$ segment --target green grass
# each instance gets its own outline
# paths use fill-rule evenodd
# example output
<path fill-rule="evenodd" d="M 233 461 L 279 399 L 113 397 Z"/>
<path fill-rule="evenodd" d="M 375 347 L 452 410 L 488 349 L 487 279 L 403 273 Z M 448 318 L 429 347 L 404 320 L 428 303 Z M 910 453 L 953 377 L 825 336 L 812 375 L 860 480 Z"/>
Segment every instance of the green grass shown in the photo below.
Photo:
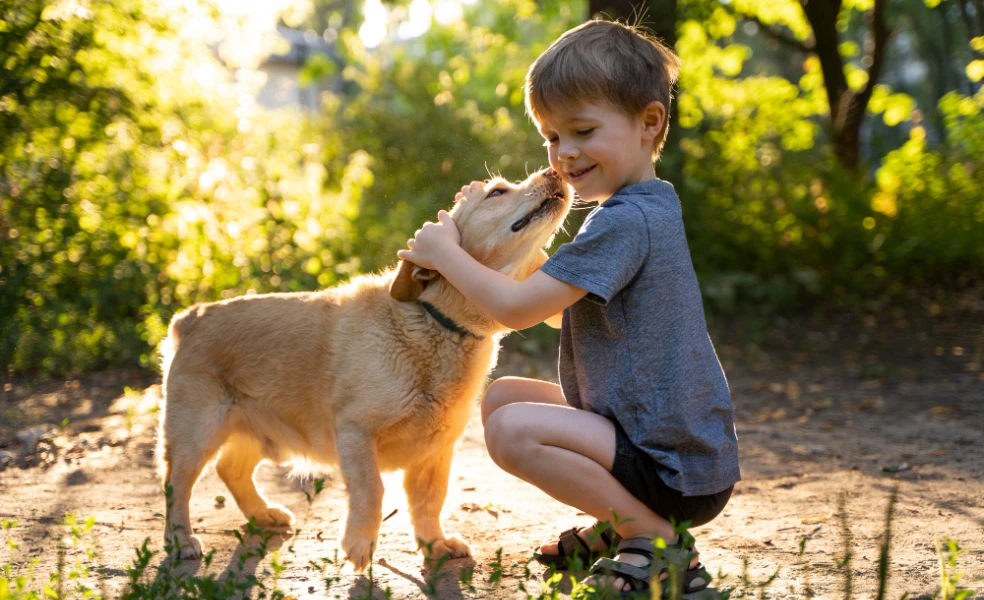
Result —
<path fill-rule="evenodd" d="M 308 590 L 320 597 L 344 597 L 367 600 L 377 597 L 393 598 L 392 589 L 379 589 L 372 565 L 367 569 L 367 582 L 352 590 L 342 588 L 341 570 L 344 565 L 337 552 L 330 558 L 300 558 L 292 543 L 283 549 L 269 549 L 274 532 L 266 531 L 250 522 L 243 532 L 235 532 L 242 548 L 226 576 L 181 574 L 177 568 L 180 563 L 166 558 L 153 565 L 156 556 L 166 557 L 173 549 L 170 543 L 161 550 L 151 549 L 149 537 L 134 552 L 133 562 L 125 567 L 127 583 L 118 597 L 124 600 L 160 599 L 179 600 L 196 598 L 222 600 L 238 598 L 283 599 L 289 597 L 278 586 L 281 575 L 292 566 L 305 565 L 317 574 Z M 78 598 L 107 599 L 112 597 L 106 588 L 98 541 L 91 536 L 95 518 L 83 519 L 69 513 L 63 521 L 64 535 L 59 543 L 56 571 L 42 575 L 37 572 L 38 559 L 18 561 L 17 521 L 5 520 L 0 523 L 11 558 L 0 566 L 0 600 L 32 600 Z M 518 581 L 516 588 L 529 600 L 557 600 L 568 596 L 574 600 L 598 600 L 621 596 L 582 583 L 584 565 L 576 557 L 564 573 L 549 568 L 542 578 L 531 568 L 532 558 L 507 565 L 501 547 L 487 564 L 488 577 L 475 578 L 475 563 L 459 569 L 457 575 L 447 568 L 447 556 L 425 560 L 423 595 L 437 598 L 442 581 L 457 578 L 459 594 L 465 598 L 484 598 L 516 593 L 504 588 L 506 581 Z M 794 564 L 804 583 L 799 590 L 778 588 L 781 568 L 758 582 L 749 575 L 747 558 L 742 573 L 736 577 L 719 573 L 712 584 L 718 591 L 720 600 L 747 598 L 812 598 L 820 593 L 811 587 L 809 574 L 819 567 L 803 560 Z M 958 560 L 965 551 L 954 539 L 935 540 L 939 571 L 939 585 L 932 596 L 934 600 L 967 600 L 977 592 L 962 586 Z M 833 565 L 843 581 L 840 590 L 823 593 L 824 597 L 853 598 L 858 585 L 852 567 L 853 539 L 842 496 L 839 511 L 843 552 Z M 885 599 L 891 571 L 892 524 L 898 491 L 893 489 L 888 501 L 877 571 L 877 600 Z M 684 565 L 670 565 L 662 598 L 681 599 L 681 575 Z M 295 532 L 295 541 L 309 518 L 314 499 L 324 488 L 323 481 L 316 480 L 307 495 L 308 508 Z M 270 559 L 260 574 L 252 574 L 246 563 Z M 202 557 L 206 572 L 214 558 L 214 550 Z M 660 590 L 636 594 L 639 599 L 659 597 Z M 807 538 L 801 539 L 799 557 L 805 556 Z M 657 555 L 665 543 L 657 539 L 653 546 Z"/>

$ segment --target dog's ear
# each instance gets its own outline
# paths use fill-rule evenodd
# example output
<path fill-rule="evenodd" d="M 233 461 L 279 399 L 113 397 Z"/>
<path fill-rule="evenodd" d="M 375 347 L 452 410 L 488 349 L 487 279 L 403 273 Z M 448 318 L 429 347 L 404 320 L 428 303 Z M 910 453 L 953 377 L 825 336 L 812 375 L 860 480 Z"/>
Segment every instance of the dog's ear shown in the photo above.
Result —
<path fill-rule="evenodd" d="M 399 301 L 407 302 L 416 300 L 424 290 L 428 282 L 437 276 L 437 272 L 432 270 L 424 269 L 414 264 L 404 260 L 401 263 L 398 271 L 390 286 L 390 296 Z"/>

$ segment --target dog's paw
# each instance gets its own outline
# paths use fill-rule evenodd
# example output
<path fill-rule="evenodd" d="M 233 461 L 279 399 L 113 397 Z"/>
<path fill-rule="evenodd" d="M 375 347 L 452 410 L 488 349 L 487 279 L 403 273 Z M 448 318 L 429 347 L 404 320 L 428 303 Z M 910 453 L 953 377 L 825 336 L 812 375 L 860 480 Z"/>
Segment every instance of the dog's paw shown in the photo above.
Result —
<path fill-rule="evenodd" d="M 279 505 L 270 505 L 252 515 L 255 520 L 257 526 L 261 527 L 278 528 L 291 528 L 295 518 L 292 512 L 284 507 Z"/>
<path fill-rule="evenodd" d="M 366 569 L 371 561 L 375 542 L 367 538 L 360 538 L 350 539 L 346 537 L 343 541 L 342 545 L 342 549 L 346 556 L 346 560 L 352 563 L 355 571 L 360 572 Z"/>
<path fill-rule="evenodd" d="M 173 546 L 171 552 L 171 556 L 181 560 L 198 559 L 202 557 L 203 553 L 203 546 L 201 541 L 197 535 L 175 534 L 175 539 L 172 540 Z"/>
<path fill-rule="evenodd" d="M 437 558 L 447 555 L 451 558 L 463 558 L 472 556 L 469 546 L 463 541 L 454 535 L 443 539 L 439 539 L 434 541 L 428 545 L 421 547 L 422 552 L 429 558 Z"/>

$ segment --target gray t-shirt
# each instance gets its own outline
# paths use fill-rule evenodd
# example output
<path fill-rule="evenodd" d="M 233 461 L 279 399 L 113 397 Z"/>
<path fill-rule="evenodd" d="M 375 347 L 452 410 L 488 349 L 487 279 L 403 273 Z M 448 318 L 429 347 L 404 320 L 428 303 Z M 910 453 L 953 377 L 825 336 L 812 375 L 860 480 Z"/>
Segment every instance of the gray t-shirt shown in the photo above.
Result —
<path fill-rule="evenodd" d="M 740 479 L 733 408 L 726 379 L 707 332 L 700 291 L 687 244 L 679 200 L 671 184 L 659 179 L 626 186 L 591 212 L 573 241 L 560 247 L 540 269 L 548 275 L 586 290 L 589 294 L 564 311 L 558 375 L 568 404 L 613 419 L 624 429 L 631 441 L 654 459 L 661 479 L 685 495 L 706 495 L 725 490 Z"/>

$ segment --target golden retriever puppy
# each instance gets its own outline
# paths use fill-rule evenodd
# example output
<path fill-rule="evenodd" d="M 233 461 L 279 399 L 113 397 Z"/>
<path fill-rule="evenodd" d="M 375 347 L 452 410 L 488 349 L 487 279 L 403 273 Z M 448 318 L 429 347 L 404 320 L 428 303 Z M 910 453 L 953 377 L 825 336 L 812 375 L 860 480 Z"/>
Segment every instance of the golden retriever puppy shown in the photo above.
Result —
<path fill-rule="evenodd" d="M 360 276 L 339 287 L 315 292 L 257 295 L 193 306 L 173 318 L 163 352 L 164 386 L 157 453 L 168 498 L 165 534 L 180 558 L 201 557 L 201 541 L 193 535 L 189 507 L 192 490 L 204 467 L 217 456 L 216 470 L 245 516 L 263 527 L 290 527 L 295 517 L 284 507 L 269 503 L 257 489 L 252 476 L 261 460 L 304 465 L 337 465 L 348 489 L 348 514 L 340 547 L 358 571 L 371 561 L 381 522 L 382 470 L 402 469 L 415 536 L 437 555 L 469 556 L 469 547 L 461 540 L 446 536 L 438 519 L 446 496 L 453 445 L 465 427 L 496 358 L 499 340 L 506 329 L 478 310 L 438 274 L 403 262 L 397 270 Z M 462 247 L 485 265 L 519 279 L 529 277 L 547 258 L 543 250 L 571 208 L 571 193 L 552 170 L 544 170 L 517 184 L 496 178 L 458 202 L 450 212 L 461 234 Z"/>

